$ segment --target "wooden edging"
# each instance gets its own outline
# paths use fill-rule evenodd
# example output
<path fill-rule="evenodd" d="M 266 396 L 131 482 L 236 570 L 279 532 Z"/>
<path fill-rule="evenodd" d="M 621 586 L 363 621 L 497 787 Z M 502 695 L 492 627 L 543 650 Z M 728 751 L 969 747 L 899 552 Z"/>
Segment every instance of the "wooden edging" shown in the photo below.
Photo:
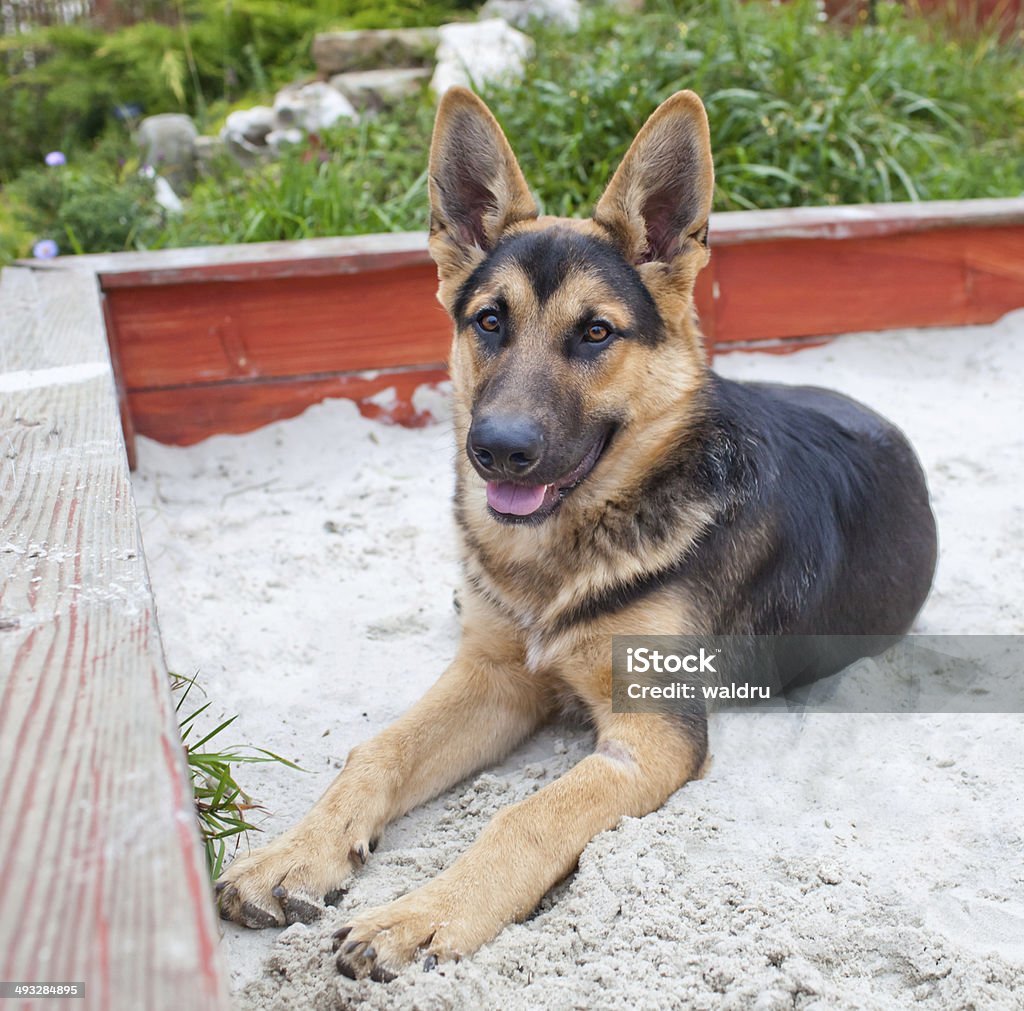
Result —
<path fill-rule="evenodd" d="M 59 259 L 42 269 L 85 269 L 99 277 L 129 443 L 134 430 L 166 442 L 187 444 L 217 432 L 242 432 L 297 413 L 326 396 L 350 397 L 364 413 L 414 425 L 430 419 L 414 402 L 415 389 L 443 378 L 451 325 L 434 299 L 437 278 L 421 232 Z M 751 348 L 788 352 L 843 332 L 897 327 L 985 323 L 1024 303 L 1024 198 L 721 213 L 711 216 L 712 262 L 698 280 L 697 303 L 704 332 L 714 353 Z"/>
<path fill-rule="evenodd" d="M 211 899 L 140 540 L 95 276 L 89 271 L 38 271 L 14 266 L 0 275 L 0 601 L 0 977 L 13 982 L 76 982 L 85 985 L 84 1007 L 104 1011 L 212 1011 L 229 1007 Z M 3 1007 L 53 1007 L 52 1000 L 13 1000 Z"/>
<path fill-rule="evenodd" d="M 134 432 L 185 445 L 219 432 L 242 432 L 297 413 L 326 396 L 350 397 L 365 414 L 416 425 L 430 419 L 415 403 L 416 388 L 443 379 L 451 325 L 435 301 L 436 277 L 422 232 L 57 259 L 39 270 L 85 270 L 99 278 L 130 451 Z M 891 204 L 724 213 L 711 216 L 712 261 L 700 276 L 696 295 L 703 331 L 714 354 L 751 348 L 784 352 L 815 344 L 841 332 L 911 326 L 988 323 L 1024 302 L 1024 198 L 917 204 Z"/>

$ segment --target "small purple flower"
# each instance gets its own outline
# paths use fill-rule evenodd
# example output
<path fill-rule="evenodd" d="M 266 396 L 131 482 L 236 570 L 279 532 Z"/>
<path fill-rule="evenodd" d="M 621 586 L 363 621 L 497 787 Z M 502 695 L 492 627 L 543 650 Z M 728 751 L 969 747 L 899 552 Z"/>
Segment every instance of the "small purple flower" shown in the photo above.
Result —
<path fill-rule="evenodd" d="M 66 158 L 63 152 L 59 151 L 50 151 L 45 157 L 45 164 L 50 167 L 58 167 L 66 164 Z"/>
<path fill-rule="evenodd" d="M 34 244 L 32 251 L 34 258 L 45 259 L 53 258 L 59 255 L 59 248 L 56 242 L 51 239 L 42 239 Z"/>

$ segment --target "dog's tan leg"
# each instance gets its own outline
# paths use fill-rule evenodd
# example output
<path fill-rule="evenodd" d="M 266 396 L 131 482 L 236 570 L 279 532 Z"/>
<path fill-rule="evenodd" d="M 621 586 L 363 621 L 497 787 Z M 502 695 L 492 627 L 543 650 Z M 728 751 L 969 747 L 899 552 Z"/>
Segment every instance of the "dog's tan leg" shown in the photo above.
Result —
<path fill-rule="evenodd" d="M 352 750 L 344 769 L 305 818 L 271 844 L 233 862 L 217 884 L 222 915 L 252 928 L 316 919 L 323 911 L 323 899 L 339 888 L 355 867 L 365 862 L 385 824 L 474 771 L 506 754 L 549 714 L 545 692 L 524 669 L 522 652 L 513 631 L 492 615 L 473 624 L 487 633 L 468 633 L 453 664 L 415 707 L 376 737 Z"/>
<path fill-rule="evenodd" d="M 619 715 L 608 712 L 598 718 L 598 748 L 568 773 L 529 798 L 500 812 L 466 853 L 436 879 L 393 902 L 361 914 L 337 933 L 338 967 L 343 974 L 386 980 L 415 957 L 425 957 L 424 968 L 431 968 L 440 959 L 455 959 L 469 954 L 496 935 L 508 923 L 526 917 L 548 889 L 572 870 L 587 843 L 600 831 L 613 827 L 624 815 L 641 816 L 659 807 L 674 790 L 700 773 L 706 750 L 705 724 L 701 715 L 688 719 L 648 714 Z"/>

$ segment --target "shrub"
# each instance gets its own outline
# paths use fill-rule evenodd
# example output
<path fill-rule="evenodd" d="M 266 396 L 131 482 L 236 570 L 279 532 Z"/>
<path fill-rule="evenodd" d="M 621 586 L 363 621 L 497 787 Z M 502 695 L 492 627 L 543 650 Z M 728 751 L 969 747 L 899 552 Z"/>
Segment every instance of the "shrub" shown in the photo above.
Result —
<path fill-rule="evenodd" d="M 1016 51 L 984 36 L 961 45 L 937 34 L 896 6 L 880 7 L 880 24 L 840 32 L 820 23 L 814 3 L 798 2 L 781 7 L 727 0 L 694 3 L 664 4 L 644 16 L 624 17 L 599 9 L 586 16 L 577 36 L 536 27 L 537 53 L 522 84 L 482 91 L 501 120 L 547 213 L 574 215 L 591 208 L 631 139 L 657 103 L 679 88 L 694 88 L 708 106 L 717 171 L 716 208 L 723 209 L 1011 195 L 1024 191 L 1024 73 Z M 342 127 L 253 174 L 234 173 L 198 186 L 186 217 L 153 240 L 161 244 L 236 242 L 426 227 L 425 175 L 433 106 L 427 98 L 357 127 Z"/>
<path fill-rule="evenodd" d="M 897 5 L 879 5 L 878 27 L 864 24 L 845 32 L 819 22 L 817 5 L 806 0 L 782 6 L 722 0 L 664 4 L 647 17 L 615 19 L 605 12 L 587 21 L 576 39 L 544 33 L 526 87 L 492 89 L 488 96 L 550 213 L 571 214 L 591 205 L 646 115 L 672 91 L 689 87 L 701 94 L 708 108 L 717 173 L 716 208 L 721 209 L 1013 195 L 1024 191 L 1024 65 L 1019 48 L 1000 46 L 991 35 L 960 43 L 936 33 Z"/>
<path fill-rule="evenodd" d="M 78 163 L 73 160 L 64 165 L 27 170 L 5 190 L 8 200 L 20 213 L 22 238 L 15 255 L 27 255 L 29 242 L 46 238 L 55 242 L 60 253 L 104 252 L 141 248 L 140 236 L 163 227 L 160 209 L 153 201 L 153 184 L 138 174 L 138 161 L 129 159 L 112 160 L 109 145 Z"/>
<path fill-rule="evenodd" d="M 708 106 L 716 164 L 718 209 L 1017 195 L 1024 192 L 1024 67 L 1019 46 L 1000 44 L 992 33 L 957 42 L 895 5 L 879 5 L 879 23 L 838 30 L 820 21 L 812 0 L 776 6 L 727 0 L 661 1 L 652 11 L 625 17 L 603 8 L 589 10 L 575 36 L 535 25 L 536 53 L 523 83 L 482 90 L 504 126 L 547 213 L 575 215 L 592 206 L 636 131 L 657 103 L 679 88 L 694 88 Z M 85 217 L 103 217 L 99 248 L 240 242 L 426 227 L 425 169 L 433 114 L 433 101 L 426 96 L 358 126 L 342 126 L 289 151 L 281 161 L 247 173 L 229 163 L 197 186 L 183 218 L 163 221 L 100 186 L 111 206 L 105 210 L 85 198 L 61 207 L 57 233 L 85 231 Z M 193 57 L 200 84 L 250 54 L 246 82 L 269 84 L 271 53 L 281 57 L 274 74 L 305 52 L 305 41 L 289 52 L 287 42 L 305 21 L 283 22 L 254 14 L 269 0 L 235 0 L 232 57 L 210 55 L 215 45 L 193 29 Z M 339 0 L 356 20 L 356 0 Z M 30 183 L 22 199 L 38 202 Z M 121 61 L 116 45 L 103 58 Z M 398 0 L 410 11 L 417 0 Z M 126 185 L 126 174 L 107 172 Z"/>
<path fill-rule="evenodd" d="M 47 150 L 60 149 L 72 152 L 96 139 L 113 121 L 116 109 L 134 108 L 145 114 L 185 111 L 204 121 L 207 105 L 214 100 L 232 101 L 248 91 L 261 91 L 311 74 L 309 51 L 314 32 L 329 27 L 380 27 L 385 25 L 437 23 L 446 20 L 468 0 L 318 0 L 314 3 L 281 3 L 276 0 L 178 0 L 180 24 L 144 22 L 107 34 L 86 25 L 52 27 L 0 39 L 0 182 L 10 180 L 21 168 L 36 164 Z"/>

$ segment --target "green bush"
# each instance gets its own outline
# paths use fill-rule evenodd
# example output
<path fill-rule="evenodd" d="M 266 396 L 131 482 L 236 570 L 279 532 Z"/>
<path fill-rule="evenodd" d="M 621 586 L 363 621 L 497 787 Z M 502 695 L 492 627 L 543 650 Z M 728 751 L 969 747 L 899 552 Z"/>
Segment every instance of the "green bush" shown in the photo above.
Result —
<path fill-rule="evenodd" d="M 386 116 L 332 129 L 306 143 L 289 148 L 279 161 L 245 172 L 228 162 L 221 162 L 221 171 L 197 184 L 184 217 L 170 221 L 161 234 L 147 237 L 152 244 L 173 246 L 260 241 L 426 228 L 426 151 L 433 119 L 432 102 L 413 102 Z"/>
<path fill-rule="evenodd" d="M 663 4 L 647 17 L 616 19 L 606 13 L 590 20 L 576 39 L 544 34 L 526 86 L 488 91 L 488 98 L 516 146 L 525 170 L 550 213 L 575 214 L 593 204 L 613 168 L 649 112 L 675 89 L 692 88 L 702 96 L 708 108 L 717 175 L 717 209 L 1016 195 L 1024 191 L 1024 65 L 1019 47 L 999 46 L 993 36 L 959 43 L 934 32 L 899 6 L 880 5 L 878 27 L 863 24 L 846 32 L 820 22 L 816 5 L 808 0 L 780 6 L 724 0 L 698 2 Z"/>
<path fill-rule="evenodd" d="M 1015 195 L 1024 192 L 1024 73 L 1018 51 L 984 37 L 963 44 L 948 40 L 895 6 L 880 7 L 880 24 L 840 32 L 820 23 L 814 3 L 799 2 L 779 7 L 726 0 L 662 5 L 643 16 L 622 17 L 599 9 L 586 18 L 577 36 L 536 28 L 537 53 L 522 84 L 482 90 L 506 130 L 547 213 L 575 215 L 592 207 L 633 136 L 659 101 L 681 87 L 697 89 L 708 106 L 716 164 L 718 209 Z M 173 222 L 155 242 L 170 245 L 250 241 L 427 227 L 424 175 L 433 113 L 429 98 L 363 124 L 327 132 L 321 146 L 297 148 L 279 162 L 249 175 L 237 170 L 198 186 L 185 219 Z"/>
<path fill-rule="evenodd" d="M 204 129 L 208 104 L 217 100 L 231 102 L 249 91 L 264 91 L 312 73 L 309 51 L 314 33 L 325 28 L 377 27 L 385 25 L 438 23 L 450 19 L 468 0 L 317 0 L 313 3 L 281 3 L 276 0 L 183 0 L 176 5 L 183 15 L 179 25 L 145 22 L 108 34 L 87 26 L 56 27 L 0 38 L 0 183 L 10 180 L 20 169 L 37 163 L 49 149 L 73 152 L 95 140 L 113 121 L 114 109 L 134 106 L 149 114 L 184 111 L 196 116 Z"/>
<path fill-rule="evenodd" d="M 698 90 L 708 107 L 716 165 L 718 209 L 1019 195 L 1024 191 L 1024 68 L 1020 46 L 999 44 L 993 35 L 957 42 L 895 5 L 879 6 L 879 25 L 840 30 L 819 22 L 817 7 L 809 0 L 779 6 L 723 0 L 665 1 L 643 15 L 622 16 L 601 7 L 587 13 L 577 35 L 534 27 L 537 50 L 523 83 L 482 89 L 505 128 L 547 213 L 577 215 L 592 206 L 632 137 L 657 103 L 681 87 Z M 31 184 L 15 189 L 20 201 L 38 209 L 31 227 L 58 240 L 72 232 L 85 249 L 242 242 L 426 227 L 425 170 L 433 115 L 433 100 L 427 95 L 360 125 L 339 127 L 288 152 L 280 161 L 247 172 L 225 160 L 217 174 L 199 182 L 182 218 L 163 220 L 112 191 L 127 180 L 126 172 L 94 167 L 100 207 L 84 191 L 55 210 Z M 198 28 L 193 31 L 192 59 L 201 85 L 249 52 L 246 86 L 266 86 L 288 61 L 305 52 L 305 41 L 291 52 L 273 29 L 279 22 L 253 13 L 269 0 L 240 0 L 232 7 L 239 22 L 230 53 L 216 56 Z M 148 39 L 156 61 L 158 26 L 141 26 L 132 44 Z M 101 58 L 124 64 L 128 57 L 109 42 Z M 178 72 L 178 87 L 188 94 L 188 64 Z M 104 219 L 92 232 L 85 225 L 90 216 Z M 50 115 L 72 100 L 57 96 Z M 355 0 L 347 0 L 351 18 L 359 18 Z M 271 52 L 286 60 L 271 67 Z M 410 11 L 416 0 L 398 0 Z"/>
<path fill-rule="evenodd" d="M 114 160 L 110 153 L 112 146 L 108 144 L 91 156 L 60 166 L 35 168 L 24 172 L 5 191 L 6 202 L 18 213 L 22 227 L 21 240 L 13 251 L 15 255 L 28 255 L 30 245 L 41 238 L 53 240 L 62 254 L 113 251 L 142 248 L 142 234 L 150 235 L 163 227 L 162 211 L 153 201 L 153 183 L 139 176 L 137 160 L 127 159 Z"/>

